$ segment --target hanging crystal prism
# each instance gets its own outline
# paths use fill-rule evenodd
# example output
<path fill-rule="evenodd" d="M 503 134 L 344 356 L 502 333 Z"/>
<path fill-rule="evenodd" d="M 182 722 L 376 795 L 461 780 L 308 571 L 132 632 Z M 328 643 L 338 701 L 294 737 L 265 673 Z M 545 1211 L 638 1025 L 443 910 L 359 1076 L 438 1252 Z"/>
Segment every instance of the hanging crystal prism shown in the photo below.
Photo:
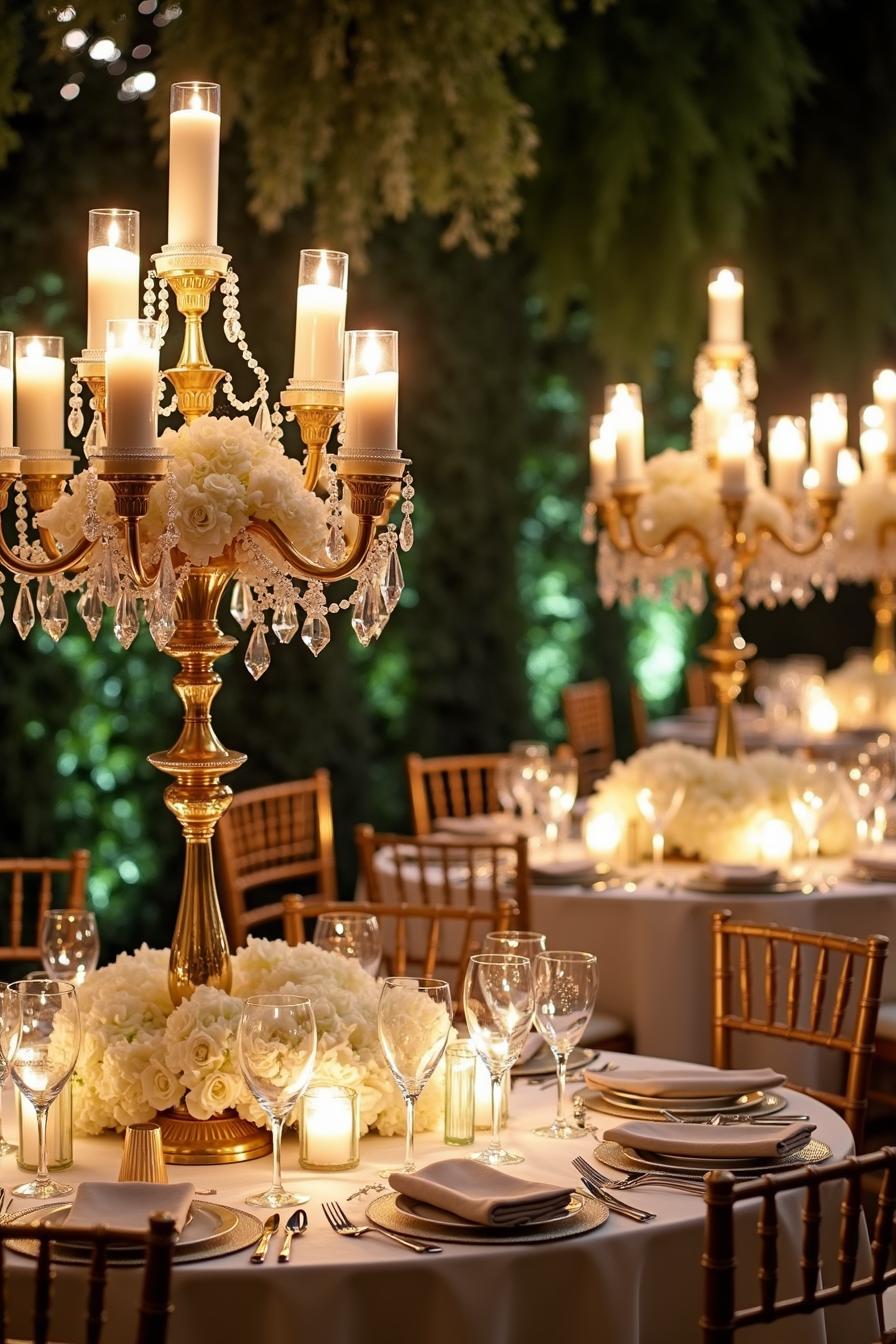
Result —
<path fill-rule="evenodd" d="M 389 554 L 381 587 L 381 592 L 387 613 L 391 614 L 399 602 L 404 586 L 404 577 L 397 549 L 392 549 Z"/>
<path fill-rule="evenodd" d="M 106 447 L 106 439 L 102 417 L 97 410 L 94 415 L 84 442 L 85 452 L 88 458 L 97 452 Z"/>
<path fill-rule="evenodd" d="M 26 639 L 35 623 L 35 613 L 28 583 L 21 583 L 19 589 L 19 593 L 15 604 L 12 618 L 16 629 L 22 639 Z"/>
<path fill-rule="evenodd" d="M 170 611 L 160 612 L 157 604 L 152 618 L 149 622 L 150 633 L 157 648 L 161 651 L 165 649 L 170 641 L 176 629 L 176 623 Z"/>
<path fill-rule="evenodd" d="M 162 554 L 156 585 L 157 599 L 157 606 L 166 612 L 170 611 L 176 598 L 177 592 L 177 582 L 169 548 L 165 549 Z"/>
<path fill-rule="evenodd" d="M 325 550 L 326 558 L 332 563 L 338 563 L 343 557 L 345 550 L 345 541 L 340 527 L 336 521 L 330 523 L 326 533 Z"/>
<path fill-rule="evenodd" d="M 89 589 L 85 589 L 77 603 L 77 610 L 83 621 L 92 640 L 95 640 L 102 623 L 103 615 L 103 605 L 96 588 L 92 585 Z"/>
<path fill-rule="evenodd" d="M 243 630 L 247 629 L 252 619 L 252 601 L 251 590 L 245 581 L 238 579 L 234 583 L 231 595 L 230 614 Z"/>
<path fill-rule="evenodd" d="M 50 580 L 46 575 L 42 575 L 39 579 L 36 592 L 36 599 L 35 603 L 39 616 L 43 617 L 46 613 L 51 594 Z"/>
<path fill-rule="evenodd" d="M 139 630 L 139 621 L 135 599 L 133 593 L 125 587 L 121 592 L 116 606 L 113 629 L 116 638 L 124 649 L 128 649 L 133 642 Z"/>
<path fill-rule="evenodd" d="M 352 626 L 360 643 L 365 646 L 378 637 L 388 617 L 379 586 L 366 580 L 361 587 L 352 618 Z"/>
<path fill-rule="evenodd" d="M 414 534 L 412 522 L 409 516 L 405 516 L 401 525 L 399 533 L 399 543 L 402 550 L 406 552 L 412 548 L 414 540 Z"/>
<path fill-rule="evenodd" d="M 107 541 L 104 545 L 104 554 L 100 570 L 98 591 L 100 597 L 105 604 L 110 606 L 116 604 L 119 597 L 120 587 L 116 562 L 112 547 Z"/>
<path fill-rule="evenodd" d="M 314 615 L 309 615 L 304 622 L 301 631 L 301 637 L 303 641 L 316 658 L 330 641 L 331 635 L 329 624 L 325 617 Z"/>
<path fill-rule="evenodd" d="M 63 595 L 59 588 L 54 588 L 47 603 L 42 619 L 42 627 L 56 643 L 61 638 L 68 626 L 68 613 L 66 603 Z"/>
<path fill-rule="evenodd" d="M 299 629 L 295 604 L 289 603 L 279 607 L 275 611 L 272 626 L 273 632 L 281 644 L 289 644 Z"/>
<path fill-rule="evenodd" d="M 263 399 L 259 403 L 258 409 L 253 424 L 255 429 L 259 430 L 264 434 L 266 438 L 270 438 L 273 431 L 273 425 L 267 400 Z"/>
<path fill-rule="evenodd" d="M 83 412 L 80 405 L 73 407 L 70 411 L 67 422 L 68 428 L 71 435 L 76 438 L 80 436 L 84 426 L 84 419 Z"/>
<path fill-rule="evenodd" d="M 263 624 L 256 624 L 248 644 L 245 656 L 245 665 L 254 680 L 258 680 L 268 668 L 271 661 Z"/>

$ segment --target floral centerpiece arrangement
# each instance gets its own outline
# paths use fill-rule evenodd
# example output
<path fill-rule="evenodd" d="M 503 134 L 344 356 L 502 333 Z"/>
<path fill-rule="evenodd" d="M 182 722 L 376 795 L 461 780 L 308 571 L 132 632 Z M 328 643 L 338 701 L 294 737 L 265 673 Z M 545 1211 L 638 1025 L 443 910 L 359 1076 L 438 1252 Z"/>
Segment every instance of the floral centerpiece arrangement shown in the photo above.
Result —
<path fill-rule="evenodd" d="M 617 761 L 594 789 L 598 804 L 630 823 L 641 819 L 636 800 L 639 789 L 661 787 L 669 792 L 679 784 L 684 786 L 683 802 L 668 825 L 665 837 L 667 852 L 676 852 L 684 857 L 721 862 L 755 862 L 762 823 L 772 818 L 792 819 L 790 788 L 798 784 L 804 765 L 799 759 L 771 750 L 755 752 L 740 760 L 713 757 L 708 751 L 680 743 L 669 742 L 647 747 L 623 762 Z M 854 827 L 845 808 L 835 813 L 821 830 L 821 850 L 830 856 L 847 852 L 854 846 Z"/>
<path fill-rule="evenodd" d="M 863 476 L 847 488 L 839 511 L 836 530 L 838 573 L 841 580 L 862 583 L 877 579 L 882 572 L 896 572 L 896 480 L 888 475 L 885 479 Z"/>
<path fill-rule="evenodd" d="M 204 1121 L 231 1109 L 257 1125 L 266 1125 L 267 1119 L 242 1079 L 235 1045 L 243 998 L 258 993 L 296 993 L 311 999 L 319 1037 L 314 1082 L 352 1087 L 359 1092 L 362 1132 L 372 1129 L 386 1135 L 404 1132 L 404 1104 L 381 1052 L 377 1034 L 378 983 L 355 962 L 308 944 L 293 947 L 282 941 L 252 938 L 234 955 L 232 993 L 202 985 L 175 1009 L 168 988 L 169 951 L 143 947 L 88 975 L 79 991 L 83 1041 L 74 1078 L 74 1121 L 77 1132 L 90 1134 L 145 1121 L 182 1102 L 193 1118 Z M 433 1128 L 444 1111 L 443 1069 L 439 1068 L 424 1090 L 417 1105 L 417 1128 Z M 424 997 L 409 989 L 408 1029 L 425 1033 L 427 1005 Z"/>

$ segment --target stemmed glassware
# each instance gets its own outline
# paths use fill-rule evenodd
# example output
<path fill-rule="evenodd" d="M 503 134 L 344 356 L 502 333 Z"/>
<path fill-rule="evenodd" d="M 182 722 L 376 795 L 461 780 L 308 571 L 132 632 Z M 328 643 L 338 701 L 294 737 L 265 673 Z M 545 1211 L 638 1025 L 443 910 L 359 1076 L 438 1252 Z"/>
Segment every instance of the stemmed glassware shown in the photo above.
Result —
<path fill-rule="evenodd" d="M 806 842 L 807 852 L 810 860 L 816 859 L 819 853 L 821 828 L 833 811 L 841 794 L 839 771 L 835 762 L 828 760 L 810 760 L 801 765 L 800 778 L 789 786 L 791 808 Z"/>
<path fill-rule="evenodd" d="M 581 1138 L 583 1131 L 565 1117 L 565 1091 L 567 1064 L 570 1053 L 579 1041 L 592 1014 L 598 989 L 598 965 L 596 956 L 585 951 L 540 952 L 534 963 L 535 1026 L 552 1051 L 557 1065 L 557 1110 L 554 1122 L 535 1131 L 540 1136 L 562 1139 Z"/>
<path fill-rule="evenodd" d="M 51 1180 L 48 1171 L 46 1128 L 48 1108 L 62 1090 L 74 1070 L 79 1053 L 81 1030 L 77 997 L 74 985 L 60 980 L 32 978 L 12 984 L 4 994 L 2 1003 L 4 1052 L 16 1085 L 35 1110 L 38 1140 L 38 1168 L 34 1179 L 13 1189 L 16 1196 L 34 1199 L 51 1199 L 70 1193 L 73 1187 Z"/>
<path fill-rule="evenodd" d="M 534 1009 L 533 970 L 528 956 L 482 952 L 471 957 L 467 967 L 463 993 L 463 1006 L 471 1042 L 488 1069 L 492 1085 L 492 1136 L 487 1149 L 472 1156 L 477 1160 L 495 1166 L 523 1162 L 522 1155 L 505 1150 L 501 1141 L 502 1090 L 505 1075 L 518 1060 L 530 1028 Z"/>
<path fill-rule="evenodd" d="M 533 816 L 535 806 L 534 799 L 535 777 L 540 764 L 550 759 L 550 752 L 546 743 L 531 741 L 514 741 L 510 747 L 512 767 L 510 771 L 511 790 L 523 818 L 527 819 Z"/>
<path fill-rule="evenodd" d="M 533 965 L 537 955 L 546 950 L 546 935 L 537 931 L 523 930 L 506 930 L 498 932 L 493 931 L 486 934 L 484 951 L 490 953 L 523 956 L 529 959 Z"/>
<path fill-rule="evenodd" d="M 6 982 L 0 982 L 0 1102 L 2 1102 L 2 1090 L 10 1075 L 9 1058 L 11 1043 L 14 1039 L 15 1013 L 7 1012 L 7 996 L 13 992 L 11 986 Z M 0 1157 L 16 1151 L 16 1145 L 7 1141 L 3 1135 L 2 1122 L 2 1104 L 0 1104 Z"/>
<path fill-rule="evenodd" d="M 875 765 L 870 754 L 863 750 L 842 764 L 841 777 L 843 781 L 843 794 L 855 826 L 857 838 L 860 843 L 867 842 L 869 834 L 869 820 L 874 811 L 882 784 L 880 769 Z"/>
<path fill-rule="evenodd" d="M 43 969 L 49 977 L 81 984 L 87 973 L 95 969 L 99 961 L 100 945 L 95 915 L 89 910 L 47 910 L 42 922 L 39 941 Z"/>
<path fill-rule="evenodd" d="M 283 1125 L 310 1083 L 314 1068 L 317 1044 L 316 1020 L 310 1000 L 294 994 L 262 994 L 247 998 L 243 1006 L 237 1037 L 238 1060 L 246 1084 L 270 1120 L 273 1146 L 273 1169 L 271 1185 L 266 1191 L 246 1197 L 244 1203 L 274 1209 L 306 1203 L 308 1196 L 284 1189 L 282 1182 L 281 1155 Z"/>
<path fill-rule="evenodd" d="M 414 1150 L 414 1129 L 416 1101 L 441 1059 L 450 1035 L 453 1008 L 449 984 L 441 980 L 412 977 L 389 977 L 383 982 L 378 1009 L 378 1036 L 386 1061 L 405 1100 L 406 1108 L 406 1138 L 404 1164 L 396 1170 L 407 1172 L 415 1171 Z"/>
<path fill-rule="evenodd" d="M 636 804 L 641 815 L 650 828 L 653 865 L 658 867 L 663 862 L 665 847 L 665 839 L 668 828 L 680 809 L 685 796 L 686 788 L 683 783 L 670 782 L 666 785 L 639 788 L 636 795 Z"/>
<path fill-rule="evenodd" d="M 382 937 L 378 919 L 375 915 L 347 911 L 343 913 L 322 914 L 318 917 L 314 932 L 313 942 L 318 947 L 357 961 L 368 974 L 375 976 L 378 972 L 382 957 Z"/>
<path fill-rule="evenodd" d="M 554 757 L 539 761 L 535 770 L 532 787 L 532 795 L 535 807 L 545 827 L 546 838 L 553 841 L 555 852 L 559 849 L 568 817 L 575 803 L 578 785 L 578 763 L 572 756 Z"/>

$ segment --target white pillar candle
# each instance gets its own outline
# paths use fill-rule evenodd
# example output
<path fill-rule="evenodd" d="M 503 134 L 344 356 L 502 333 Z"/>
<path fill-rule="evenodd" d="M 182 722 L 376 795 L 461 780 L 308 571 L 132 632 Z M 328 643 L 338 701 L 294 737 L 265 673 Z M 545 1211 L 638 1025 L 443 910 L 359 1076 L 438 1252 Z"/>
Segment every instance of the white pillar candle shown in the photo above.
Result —
<path fill-rule="evenodd" d="M 811 402 L 810 429 L 811 462 L 818 474 L 818 490 L 826 494 L 839 494 L 838 462 L 840 451 L 846 444 L 847 432 L 846 398 L 842 394 L 823 393 L 813 395 Z"/>
<path fill-rule="evenodd" d="M 739 344 L 743 342 L 743 310 L 744 288 L 741 271 L 735 268 L 723 267 L 711 272 L 708 287 L 709 313 L 708 334 L 710 344 Z"/>
<path fill-rule="evenodd" d="M 861 408 L 860 417 L 861 426 L 859 439 L 864 473 L 868 479 L 885 480 L 887 476 L 887 455 L 889 439 L 885 424 L 886 413 L 883 405 L 875 404 Z"/>
<path fill-rule="evenodd" d="M 641 405 L 641 390 L 636 384 L 617 384 L 607 389 L 606 411 L 611 420 L 616 446 L 616 485 L 628 485 L 642 482 L 644 474 L 644 421 Z"/>
<path fill-rule="evenodd" d="M 109 321 L 106 344 L 107 454 L 122 456 L 148 453 L 156 447 L 159 368 L 159 351 L 157 345 L 158 323 L 150 321 Z"/>
<path fill-rule="evenodd" d="M 350 455 L 397 456 L 397 416 L 398 398 L 397 333 L 393 332 L 349 332 L 346 355 L 344 452 Z"/>
<path fill-rule="evenodd" d="M 701 395 L 704 411 L 706 430 L 706 440 L 712 456 L 717 456 L 720 442 L 728 427 L 731 416 L 736 412 L 740 403 L 740 391 L 736 374 L 729 369 L 718 369 L 713 371 L 703 388 Z"/>
<path fill-rule="evenodd" d="M 591 416 L 590 424 L 589 449 L 592 491 L 596 499 L 601 500 L 607 499 L 616 476 L 616 442 L 612 419 L 609 415 L 598 415 Z"/>
<path fill-rule="evenodd" d="M 17 446 L 24 463 L 29 457 L 64 455 L 64 406 L 66 375 L 62 353 L 63 343 L 60 337 L 18 337 L 16 341 L 16 388 Z"/>
<path fill-rule="evenodd" d="M 293 378 L 300 382 L 341 383 L 343 379 L 347 265 L 348 257 L 344 253 L 303 251 L 301 255 L 297 302 Z"/>
<path fill-rule="evenodd" d="M 762 826 L 760 834 L 760 859 L 764 862 L 782 865 L 791 862 L 794 844 L 793 828 L 782 819 L 773 817 L 767 819 Z"/>
<path fill-rule="evenodd" d="M 896 451 L 896 370 L 889 368 L 878 371 L 874 379 L 873 388 L 874 403 L 880 407 L 884 415 L 883 428 L 887 436 L 888 445 L 892 451 Z"/>
<path fill-rule="evenodd" d="M 0 331 L 0 450 L 7 449 L 14 445 L 13 426 L 13 390 L 14 386 L 13 369 L 13 354 L 14 342 L 13 333 L 6 331 Z"/>
<path fill-rule="evenodd" d="M 748 491 L 748 476 L 749 464 L 754 451 L 755 428 L 752 416 L 736 414 L 730 417 L 728 427 L 719 444 L 720 493 L 723 497 L 736 498 L 745 496 Z"/>
<path fill-rule="evenodd" d="M 803 417 L 779 416 L 770 419 L 768 445 L 771 489 L 785 500 L 796 501 L 803 492 L 803 479 L 807 463 L 806 426 Z"/>
<path fill-rule="evenodd" d="M 847 487 L 855 484 L 862 478 L 862 468 L 858 455 L 853 449 L 843 448 L 839 452 L 837 462 L 837 470 L 838 484 L 842 487 Z"/>
<path fill-rule="evenodd" d="M 219 155 L 220 143 L 220 89 L 218 85 L 191 83 L 173 85 L 169 126 L 169 184 L 168 245 L 213 247 L 217 245 Z"/>
<path fill-rule="evenodd" d="M 93 350 L 105 350 L 106 322 L 119 318 L 137 319 L 139 306 L 139 217 L 136 211 L 111 209 L 90 210 L 89 221 L 89 242 L 87 258 L 88 292 L 88 319 L 87 348 Z"/>
<path fill-rule="evenodd" d="M 591 855 L 605 863 L 611 863 L 616 859 L 625 831 L 624 818 L 617 812 L 602 807 L 589 810 L 585 817 L 583 825 L 583 837 L 585 845 Z"/>

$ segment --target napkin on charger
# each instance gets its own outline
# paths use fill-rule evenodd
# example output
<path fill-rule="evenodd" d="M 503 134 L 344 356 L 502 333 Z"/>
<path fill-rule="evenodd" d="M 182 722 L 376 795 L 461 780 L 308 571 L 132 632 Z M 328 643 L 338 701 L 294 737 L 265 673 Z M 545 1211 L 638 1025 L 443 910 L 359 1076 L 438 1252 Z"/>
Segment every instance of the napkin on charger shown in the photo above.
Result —
<path fill-rule="evenodd" d="M 395 1172 L 388 1178 L 392 1187 L 404 1195 L 484 1226 L 511 1227 L 560 1214 L 568 1205 L 574 1187 L 559 1187 L 520 1179 L 497 1169 L 464 1159 L 451 1158 L 438 1161 L 414 1172 Z"/>
<path fill-rule="evenodd" d="M 79 1186 L 66 1222 L 72 1226 L 83 1227 L 101 1226 L 118 1231 L 146 1233 L 151 1215 L 161 1213 L 173 1216 L 177 1233 L 181 1233 L 187 1221 L 195 1191 L 193 1183 L 156 1184 L 144 1182 L 119 1182 L 85 1181 Z"/>
<path fill-rule="evenodd" d="M 723 1126 L 689 1123 L 628 1121 L 605 1131 L 605 1139 L 623 1146 L 661 1155 L 692 1156 L 699 1159 L 752 1158 L 776 1158 L 789 1156 L 805 1146 L 815 1129 L 814 1123 L 795 1122 L 779 1128 L 741 1124 L 727 1124 Z"/>
<path fill-rule="evenodd" d="M 683 1066 L 675 1069 L 661 1068 L 618 1069 L 611 1072 L 590 1071 L 586 1068 L 584 1078 L 587 1086 L 595 1090 L 613 1093 L 626 1092 L 647 1098 L 670 1099 L 695 1099 L 733 1096 L 780 1086 L 786 1081 L 786 1076 L 770 1069 L 735 1070 L 714 1069 Z"/>

